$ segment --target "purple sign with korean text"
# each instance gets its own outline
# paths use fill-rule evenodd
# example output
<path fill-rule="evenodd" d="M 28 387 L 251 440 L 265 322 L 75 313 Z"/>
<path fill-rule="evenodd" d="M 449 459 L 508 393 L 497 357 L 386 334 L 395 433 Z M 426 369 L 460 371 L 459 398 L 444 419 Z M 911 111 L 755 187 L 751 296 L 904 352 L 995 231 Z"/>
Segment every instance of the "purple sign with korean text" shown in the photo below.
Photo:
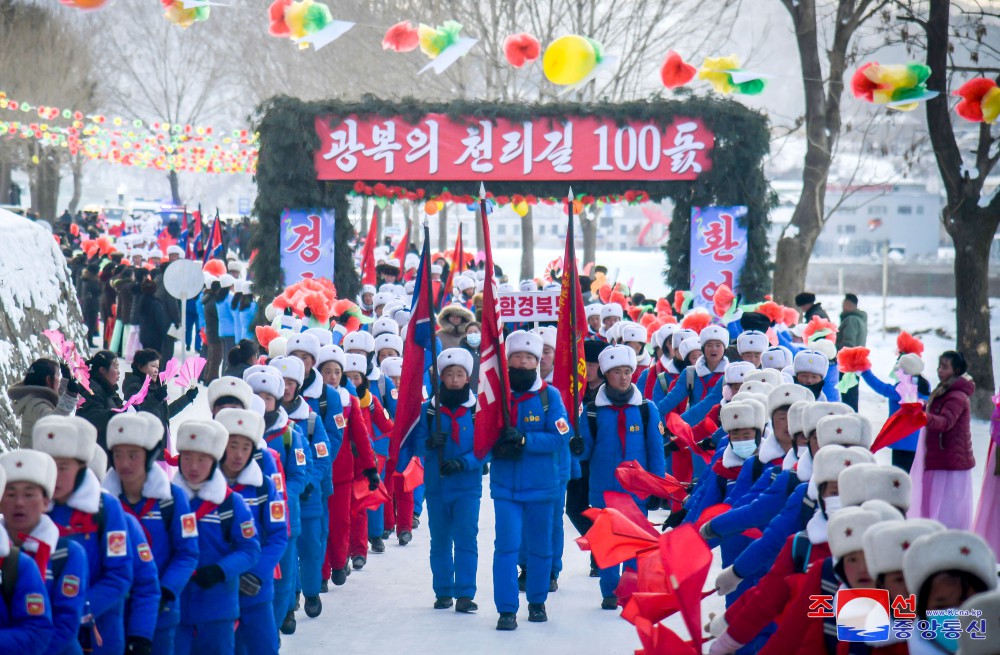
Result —
<path fill-rule="evenodd" d="M 690 272 L 691 290 L 694 295 L 694 305 L 711 309 L 716 289 L 724 283 L 738 294 L 740 276 L 747 257 L 748 240 L 745 222 L 747 214 L 747 206 L 726 207 L 693 207 L 691 221 Z"/>
<path fill-rule="evenodd" d="M 306 278 L 321 278 L 334 279 L 335 235 L 335 224 L 333 209 L 286 209 L 281 217 L 280 228 L 281 265 L 285 285 L 289 285 Z"/>

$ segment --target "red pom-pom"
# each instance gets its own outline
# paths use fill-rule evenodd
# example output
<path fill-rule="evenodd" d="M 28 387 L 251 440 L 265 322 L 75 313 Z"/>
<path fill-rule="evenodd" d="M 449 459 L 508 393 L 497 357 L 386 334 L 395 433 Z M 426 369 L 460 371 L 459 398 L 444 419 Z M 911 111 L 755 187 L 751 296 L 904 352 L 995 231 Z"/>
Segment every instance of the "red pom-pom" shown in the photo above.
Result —
<path fill-rule="evenodd" d="M 955 109 L 957 114 L 964 119 L 971 122 L 983 122 L 982 104 L 963 99 L 957 104 Z"/>
<path fill-rule="evenodd" d="M 651 323 L 657 322 L 656 318 L 653 314 L 645 313 L 641 315 L 638 321 L 640 325 L 644 327 L 648 327 Z"/>
<path fill-rule="evenodd" d="M 598 291 L 599 298 L 604 304 L 608 303 L 611 296 L 612 290 L 610 284 L 603 284 Z"/>
<path fill-rule="evenodd" d="M 782 307 L 782 315 L 781 322 L 788 327 L 792 327 L 798 323 L 800 314 L 799 314 L 798 310 L 792 307 Z"/>
<path fill-rule="evenodd" d="M 260 325 L 255 328 L 255 335 L 258 342 L 263 349 L 267 350 L 272 340 L 280 336 L 280 333 L 270 325 Z"/>
<path fill-rule="evenodd" d="M 386 50 L 392 50 L 398 52 L 409 52 L 415 50 L 419 47 L 419 37 L 418 30 L 408 21 L 401 21 L 388 29 L 382 41 L 382 47 Z"/>
<path fill-rule="evenodd" d="M 610 294 L 608 302 L 617 304 L 621 306 L 623 310 L 628 309 L 627 304 L 627 300 L 624 294 L 619 291 L 615 291 Z"/>
<path fill-rule="evenodd" d="M 766 316 L 771 322 L 776 324 L 782 322 L 784 316 L 783 307 L 780 305 L 772 301 L 769 301 L 762 303 L 757 307 L 756 311 Z"/>
<path fill-rule="evenodd" d="M 970 79 L 959 87 L 953 94 L 961 97 L 966 100 L 977 104 L 982 102 L 983 97 L 991 90 L 998 86 L 994 80 L 983 77 L 979 77 Z"/>
<path fill-rule="evenodd" d="M 279 37 L 290 37 L 291 33 L 290 29 L 285 21 L 285 11 L 287 7 L 291 5 L 292 0 L 274 0 L 268 10 L 268 14 L 270 22 L 269 28 L 269 32 L 272 36 Z"/>
<path fill-rule="evenodd" d="M 686 63 L 679 54 L 671 50 L 669 51 L 663 64 L 660 70 L 661 81 L 666 88 L 672 89 L 684 86 L 693 79 L 697 72 L 696 68 Z"/>
<path fill-rule="evenodd" d="M 628 307 L 625 308 L 628 315 L 633 322 L 637 322 L 643 310 L 639 307 Z"/>
<path fill-rule="evenodd" d="M 663 322 L 653 318 L 653 320 L 647 322 L 644 327 L 646 328 L 647 336 L 647 342 L 652 342 L 653 335 L 665 324 Z M 646 315 L 652 317 L 651 313 Z"/>
<path fill-rule="evenodd" d="M 840 350 L 837 356 L 838 370 L 845 373 L 849 372 L 858 373 L 871 369 L 871 365 L 869 359 L 870 352 L 868 348 L 862 347 L 845 347 Z"/>
<path fill-rule="evenodd" d="M 865 71 L 874 64 L 870 62 L 863 65 L 856 70 L 851 81 L 851 90 L 855 97 L 872 103 L 874 91 L 879 88 L 878 84 L 872 81 L 865 75 Z"/>
<path fill-rule="evenodd" d="M 711 324 L 712 318 L 707 312 L 697 311 L 691 313 L 681 321 L 681 327 L 684 329 L 690 329 L 700 334 L 703 328 L 704 328 Z"/>
<path fill-rule="evenodd" d="M 541 47 L 539 41 L 533 36 L 527 33 L 511 34 L 506 37 L 503 43 L 504 54 L 507 62 L 516 68 L 520 68 L 537 60 L 541 53 Z"/>
<path fill-rule="evenodd" d="M 825 330 L 830 332 L 823 336 L 828 340 L 835 341 L 836 339 L 837 327 L 830 321 L 814 315 L 805 328 L 803 334 L 806 343 L 812 341 L 813 334 Z"/>
<path fill-rule="evenodd" d="M 713 298 L 713 309 L 718 317 L 723 317 L 730 308 L 735 298 L 735 296 L 727 284 L 723 284 L 716 288 Z"/>
<path fill-rule="evenodd" d="M 330 320 L 331 314 L 331 304 L 323 293 L 318 291 L 314 291 L 304 295 L 304 304 L 308 308 L 315 319 L 322 324 L 326 324 Z"/>
<path fill-rule="evenodd" d="M 924 344 L 919 340 L 903 330 L 897 337 L 897 350 L 900 355 L 910 353 L 922 356 L 924 349 Z"/>
<path fill-rule="evenodd" d="M 210 259 L 203 267 L 203 272 L 216 277 L 220 277 L 227 272 L 226 265 L 222 260 L 216 259 Z"/>
<path fill-rule="evenodd" d="M 673 312 L 670 303 L 664 298 L 659 298 L 656 303 L 655 309 L 657 317 L 662 321 L 667 319 L 667 317 L 673 318 Z M 676 320 L 672 321 L 676 323 Z"/>
<path fill-rule="evenodd" d="M 674 313 L 679 314 L 683 314 L 683 307 L 685 299 L 684 294 L 686 292 L 679 290 L 675 290 L 674 295 L 674 300 L 673 305 Z"/>

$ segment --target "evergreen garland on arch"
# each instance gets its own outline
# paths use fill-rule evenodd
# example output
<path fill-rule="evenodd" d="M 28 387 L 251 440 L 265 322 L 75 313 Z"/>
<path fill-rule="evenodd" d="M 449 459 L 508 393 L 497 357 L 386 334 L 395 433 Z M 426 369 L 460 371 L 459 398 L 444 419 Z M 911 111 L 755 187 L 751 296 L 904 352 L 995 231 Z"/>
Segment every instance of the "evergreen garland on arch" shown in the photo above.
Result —
<path fill-rule="evenodd" d="M 693 96 L 681 91 L 673 100 L 653 99 L 621 103 L 599 102 L 587 103 L 510 104 L 464 100 L 432 103 L 410 98 L 389 101 L 365 95 L 358 101 L 307 101 L 280 95 L 262 102 L 252 119 L 259 136 L 259 158 L 255 180 L 259 189 L 253 210 L 257 221 L 251 244 L 258 252 L 253 267 L 257 290 L 267 302 L 281 291 L 279 221 L 284 208 L 333 207 L 336 217 L 336 258 L 334 282 L 341 297 L 352 298 L 361 290 L 349 243 L 356 236 L 347 216 L 347 197 L 356 181 L 328 182 L 316 180 L 313 156 L 320 143 L 313 124 L 317 116 L 340 117 L 355 114 L 362 118 L 377 116 L 397 116 L 414 123 L 430 112 L 469 122 L 502 118 L 517 122 L 548 117 L 553 124 L 570 117 L 606 117 L 622 125 L 629 120 L 646 121 L 666 127 L 678 116 L 700 118 L 715 135 L 712 169 L 694 181 L 644 181 L 641 186 L 655 201 L 669 196 L 676 202 L 666 252 L 665 280 L 672 289 L 688 289 L 690 276 L 689 239 L 691 206 L 746 205 L 749 243 L 747 262 L 740 282 L 745 302 L 760 301 L 771 288 L 768 240 L 769 210 L 777 203 L 763 173 L 763 159 L 769 153 L 770 137 L 766 116 L 728 98 Z M 529 194 L 560 197 L 567 191 L 567 182 L 529 180 L 489 183 L 489 190 L 497 195 Z M 477 195 L 479 182 L 423 181 L 393 181 L 403 187 L 424 188 L 430 197 L 447 190 L 455 194 Z M 573 182 L 574 191 L 596 196 L 623 193 L 635 184 L 627 181 Z M 361 180 L 372 185 L 381 180 Z"/>

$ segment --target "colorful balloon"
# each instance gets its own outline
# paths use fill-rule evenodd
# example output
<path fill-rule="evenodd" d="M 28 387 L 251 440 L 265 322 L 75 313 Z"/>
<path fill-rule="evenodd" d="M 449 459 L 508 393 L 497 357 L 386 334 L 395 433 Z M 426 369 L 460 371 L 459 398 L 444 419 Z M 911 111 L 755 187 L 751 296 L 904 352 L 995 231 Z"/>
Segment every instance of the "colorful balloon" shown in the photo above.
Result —
<path fill-rule="evenodd" d="M 672 89 L 684 86 L 692 80 L 697 73 L 697 69 L 684 61 L 680 55 L 671 49 L 667 54 L 665 61 L 660 70 L 661 81 L 666 88 Z"/>
<path fill-rule="evenodd" d="M 994 80 L 983 77 L 979 77 L 968 80 L 957 90 L 952 93 L 963 98 L 956 107 L 956 112 L 964 119 L 973 122 L 985 122 L 992 125 L 1000 115 L 1000 89 Z"/>
<path fill-rule="evenodd" d="M 511 34 L 505 38 L 503 45 L 505 57 L 508 62 L 516 68 L 520 68 L 537 60 L 541 53 L 541 47 L 539 41 L 533 36 L 527 33 Z"/>
<path fill-rule="evenodd" d="M 766 83 L 764 79 L 760 77 L 737 81 L 734 75 L 739 75 L 741 79 L 747 75 L 740 67 L 739 58 L 735 55 L 722 57 L 706 58 L 697 74 L 698 79 L 708 81 L 718 93 L 727 94 L 756 95 L 764 90 Z"/>
<path fill-rule="evenodd" d="M 185 8 L 183 0 L 161 0 L 161 3 L 164 7 L 164 17 L 173 24 L 185 29 L 189 27 L 196 22 L 207 20 L 210 15 L 210 6 L 202 6 L 191 8 Z"/>
<path fill-rule="evenodd" d="M 388 29 L 382 41 L 382 47 L 386 50 L 392 50 L 396 52 L 409 52 L 417 49 L 420 44 L 420 39 L 418 31 L 409 21 L 401 21 Z"/>
<path fill-rule="evenodd" d="M 460 23 L 448 19 L 436 28 L 420 23 L 418 30 L 418 37 L 420 49 L 428 58 L 433 59 L 440 55 L 444 50 L 453 45 L 459 40 L 462 27 Z"/>
<path fill-rule="evenodd" d="M 601 60 L 601 45 L 595 41 L 579 35 L 568 35 L 559 38 L 552 42 L 545 51 L 543 58 L 543 71 L 547 79 L 554 84 L 567 86 L 579 83 L 591 73 Z"/>
<path fill-rule="evenodd" d="M 882 65 L 876 62 L 868 62 L 857 69 L 852 77 L 851 88 L 855 97 L 877 105 L 884 105 L 899 111 L 911 111 L 917 108 L 919 102 L 935 97 L 938 92 L 926 90 L 926 82 L 932 70 L 924 64 L 914 62 L 903 65 Z"/>

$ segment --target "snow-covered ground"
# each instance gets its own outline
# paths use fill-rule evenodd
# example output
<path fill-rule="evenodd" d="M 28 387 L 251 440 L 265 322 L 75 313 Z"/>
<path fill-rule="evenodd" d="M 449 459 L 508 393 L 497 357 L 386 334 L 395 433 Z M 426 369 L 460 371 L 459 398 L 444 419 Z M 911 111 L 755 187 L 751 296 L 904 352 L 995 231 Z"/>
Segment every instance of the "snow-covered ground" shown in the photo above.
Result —
<path fill-rule="evenodd" d="M 377 651 L 404 652 L 416 655 L 467 655 L 470 651 L 483 653 L 608 654 L 629 654 L 641 646 L 634 629 L 614 612 L 601 610 L 598 581 L 589 577 L 589 558 L 572 541 L 577 535 L 569 522 L 564 520 L 566 546 L 559 592 L 550 595 L 547 605 L 549 623 L 529 624 L 524 599 L 519 614 L 519 629 L 512 634 L 494 631 L 498 615 L 492 601 L 492 547 L 495 533 L 493 508 L 486 479 L 480 517 L 478 591 L 479 614 L 470 616 L 457 614 L 452 610 L 434 610 L 428 557 L 429 537 L 426 523 L 415 531 L 414 541 L 404 548 L 389 540 L 386 554 L 370 554 L 367 567 L 351 575 L 344 587 L 333 587 L 321 597 L 325 608 L 318 619 L 308 619 L 300 610 L 297 634 L 282 639 L 283 651 L 306 655 L 325 655 L 330 652 L 357 653 Z M 914 298 L 891 298 L 888 305 L 889 328 L 904 328 L 922 338 L 925 344 L 926 377 L 936 385 L 936 361 L 939 354 L 954 347 L 954 299 Z M 887 379 L 895 358 L 895 332 L 881 336 L 881 298 L 861 297 L 860 307 L 869 313 L 869 345 L 874 372 Z M 989 438 L 987 421 L 974 421 L 973 438 L 977 464 L 974 474 L 974 493 L 978 500 Z M 861 383 L 861 411 L 879 429 L 888 415 L 887 401 Z M 175 427 L 185 420 L 209 416 L 204 395 L 171 422 Z M 723 599 L 712 595 L 703 602 L 703 616 L 723 610 Z M 839 297 L 820 297 L 831 315 L 839 314 Z M 665 623 L 683 637 L 686 633 L 677 614 Z M 992 320 L 994 334 L 1000 331 L 1000 307 L 993 307 Z M 706 584 L 710 586 L 720 569 L 718 551 Z M 875 456 L 881 462 L 888 465 L 890 454 L 886 449 Z M 994 367 L 1000 369 L 1000 354 L 994 341 Z M 663 521 L 663 512 L 652 515 L 653 522 Z"/>

